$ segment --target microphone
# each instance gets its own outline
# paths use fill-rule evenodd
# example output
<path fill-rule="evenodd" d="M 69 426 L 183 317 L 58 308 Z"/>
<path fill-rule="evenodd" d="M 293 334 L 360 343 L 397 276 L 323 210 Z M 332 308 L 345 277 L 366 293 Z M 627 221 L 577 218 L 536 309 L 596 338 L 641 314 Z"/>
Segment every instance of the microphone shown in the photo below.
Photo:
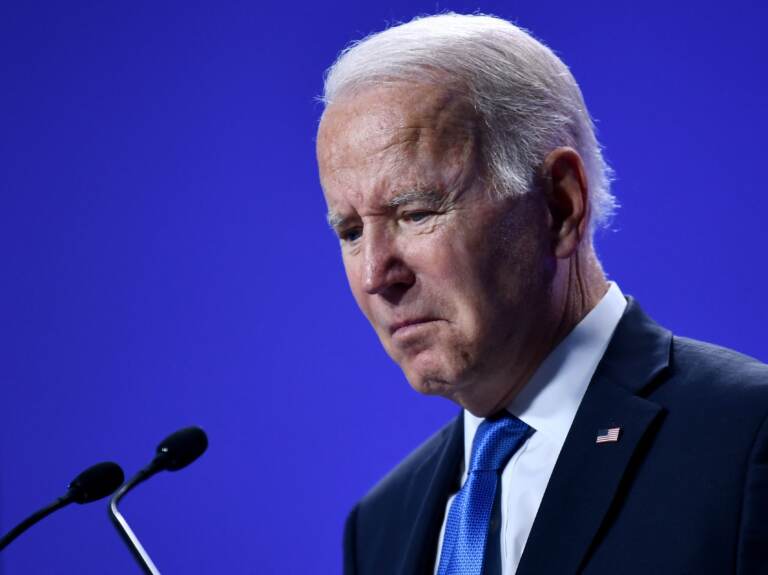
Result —
<path fill-rule="evenodd" d="M 144 548 L 118 509 L 118 504 L 128 492 L 160 471 L 177 471 L 189 465 L 204 453 L 208 445 L 208 440 L 206 434 L 200 427 L 194 426 L 178 430 L 166 438 L 157 446 L 155 458 L 115 492 L 111 499 L 108 511 L 114 525 L 143 571 L 150 575 L 159 575 L 159 572 Z"/>
<path fill-rule="evenodd" d="M 87 468 L 70 482 L 67 493 L 50 504 L 37 511 L 25 519 L 0 539 L 0 552 L 20 535 L 32 526 L 47 516 L 73 502 L 80 504 L 89 503 L 103 498 L 111 494 L 123 483 L 124 477 L 123 471 L 120 466 L 112 462 L 102 462 Z"/>

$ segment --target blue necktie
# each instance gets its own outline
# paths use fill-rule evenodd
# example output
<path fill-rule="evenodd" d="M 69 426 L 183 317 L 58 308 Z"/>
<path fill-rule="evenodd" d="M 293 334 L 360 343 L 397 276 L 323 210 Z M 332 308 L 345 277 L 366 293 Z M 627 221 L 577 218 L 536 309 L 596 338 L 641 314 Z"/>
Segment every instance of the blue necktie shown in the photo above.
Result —
<path fill-rule="evenodd" d="M 438 575 L 482 575 L 489 524 L 500 471 L 530 434 L 532 428 L 506 411 L 495 417 L 484 420 L 479 426 L 473 441 L 468 477 L 451 504 L 443 540 Z"/>

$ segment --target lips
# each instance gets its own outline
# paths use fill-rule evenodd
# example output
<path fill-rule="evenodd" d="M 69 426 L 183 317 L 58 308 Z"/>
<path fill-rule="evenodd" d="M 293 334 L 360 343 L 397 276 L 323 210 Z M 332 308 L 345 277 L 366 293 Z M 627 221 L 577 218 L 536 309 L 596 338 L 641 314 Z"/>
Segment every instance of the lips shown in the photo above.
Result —
<path fill-rule="evenodd" d="M 395 335 L 399 331 L 409 327 L 419 325 L 436 321 L 436 318 L 429 317 L 420 318 L 410 319 L 405 320 L 394 323 L 390 326 L 390 335 Z"/>

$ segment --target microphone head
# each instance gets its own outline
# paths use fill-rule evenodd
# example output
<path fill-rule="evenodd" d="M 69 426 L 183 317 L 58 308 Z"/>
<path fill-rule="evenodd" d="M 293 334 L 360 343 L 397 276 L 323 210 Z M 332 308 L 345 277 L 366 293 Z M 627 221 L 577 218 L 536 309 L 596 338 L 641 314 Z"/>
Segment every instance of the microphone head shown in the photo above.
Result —
<path fill-rule="evenodd" d="M 68 487 L 67 497 L 80 504 L 96 501 L 113 493 L 124 482 L 124 472 L 118 464 L 111 462 L 102 462 L 89 467 L 72 480 Z"/>
<path fill-rule="evenodd" d="M 153 463 L 165 470 L 176 471 L 186 467 L 204 453 L 208 445 L 208 440 L 204 431 L 200 427 L 192 426 L 177 431 L 169 436 L 158 445 L 157 454 Z"/>

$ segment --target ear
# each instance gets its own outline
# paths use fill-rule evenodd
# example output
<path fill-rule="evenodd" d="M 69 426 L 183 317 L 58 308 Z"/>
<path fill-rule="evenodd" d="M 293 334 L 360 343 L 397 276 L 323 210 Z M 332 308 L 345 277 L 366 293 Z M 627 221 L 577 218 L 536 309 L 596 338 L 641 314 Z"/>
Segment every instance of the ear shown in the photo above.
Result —
<path fill-rule="evenodd" d="M 589 215 L 588 184 L 582 159 L 576 151 L 568 147 L 560 147 L 549 153 L 542 164 L 542 190 L 548 209 L 548 219 L 554 255 L 562 259 L 568 258 L 575 253 L 586 234 Z"/>

